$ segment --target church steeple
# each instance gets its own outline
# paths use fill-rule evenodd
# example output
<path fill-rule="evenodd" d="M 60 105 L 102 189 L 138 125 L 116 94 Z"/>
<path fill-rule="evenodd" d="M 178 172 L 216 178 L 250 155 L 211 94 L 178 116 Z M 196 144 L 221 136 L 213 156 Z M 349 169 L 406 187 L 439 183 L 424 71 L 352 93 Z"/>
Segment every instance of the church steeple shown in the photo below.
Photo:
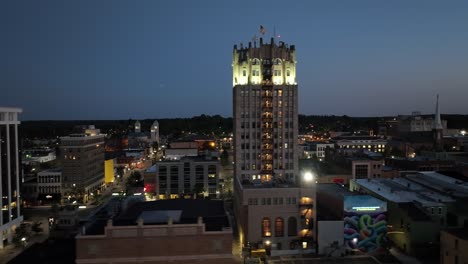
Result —
<path fill-rule="evenodd" d="M 440 114 L 439 101 L 439 95 L 437 94 L 436 108 L 435 112 L 434 125 L 433 129 L 439 130 L 438 129 L 444 130 L 443 129 L 443 127 Z"/>
<path fill-rule="evenodd" d="M 440 114 L 439 101 L 439 95 L 437 95 L 436 107 L 434 120 L 433 129 L 434 145 L 435 151 L 439 151 L 437 152 L 443 151 L 442 145 L 443 133 L 443 127 Z"/>

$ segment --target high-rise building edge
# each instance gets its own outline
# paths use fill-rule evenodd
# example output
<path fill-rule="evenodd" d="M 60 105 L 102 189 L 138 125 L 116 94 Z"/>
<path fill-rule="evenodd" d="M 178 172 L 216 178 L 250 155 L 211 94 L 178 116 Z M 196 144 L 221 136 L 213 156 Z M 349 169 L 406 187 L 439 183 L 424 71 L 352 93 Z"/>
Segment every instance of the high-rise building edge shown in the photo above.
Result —
<path fill-rule="evenodd" d="M 23 110 L 19 108 L 0 107 L 0 206 L 1 210 L 0 217 L 0 250 L 7 244 L 12 242 L 15 228 L 19 226 L 23 220 L 20 209 L 20 182 L 19 155 L 18 132 L 18 127 L 20 123 L 18 116 Z"/>

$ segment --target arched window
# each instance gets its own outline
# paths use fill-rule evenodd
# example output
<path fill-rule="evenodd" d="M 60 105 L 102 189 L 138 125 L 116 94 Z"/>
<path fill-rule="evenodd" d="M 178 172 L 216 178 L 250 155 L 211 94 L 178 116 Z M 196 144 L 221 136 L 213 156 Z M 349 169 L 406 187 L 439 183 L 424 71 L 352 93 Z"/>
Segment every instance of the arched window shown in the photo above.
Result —
<path fill-rule="evenodd" d="M 284 222 L 283 218 L 279 217 L 275 219 L 275 236 L 278 237 L 283 237 L 284 235 Z"/>
<path fill-rule="evenodd" d="M 288 236 L 297 236 L 297 219 L 294 217 L 289 217 L 288 222 Z"/>
<path fill-rule="evenodd" d="M 274 60 L 274 64 L 277 65 L 281 65 L 282 64 L 281 59 L 278 58 Z"/>
<path fill-rule="evenodd" d="M 269 218 L 265 217 L 262 221 L 262 236 L 265 237 L 271 237 L 271 223 Z"/>

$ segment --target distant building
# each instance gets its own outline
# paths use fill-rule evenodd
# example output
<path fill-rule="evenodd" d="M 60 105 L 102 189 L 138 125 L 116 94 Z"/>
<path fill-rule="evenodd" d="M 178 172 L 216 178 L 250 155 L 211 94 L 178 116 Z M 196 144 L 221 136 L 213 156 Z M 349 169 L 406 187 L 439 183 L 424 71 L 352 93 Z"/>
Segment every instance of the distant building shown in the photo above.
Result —
<path fill-rule="evenodd" d="M 400 248 L 410 254 L 418 256 L 428 256 L 428 249 L 431 253 L 438 253 L 439 233 L 442 228 L 459 228 L 468 225 L 468 213 L 465 202 L 468 197 L 468 183 L 436 172 L 409 172 L 403 177 L 388 179 L 358 179 L 351 181 L 350 189 L 366 193 L 388 202 L 388 210 L 389 238 Z M 438 257 L 429 253 L 429 257 Z"/>
<path fill-rule="evenodd" d="M 351 155 L 357 152 L 362 151 L 370 151 L 378 153 L 382 153 L 385 152 L 387 140 L 378 137 L 370 136 L 340 136 L 332 139 L 331 142 L 335 142 L 337 152 L 346 155 Z"/>
<path fill-rule="evenodd" d="M 61 167 L 56 169 L 51 169 L 38 172 L 37 177 L 38 200 L 48 203 L 53 202 L 51 201 L 59 202 L 62 197 L 62 171 Z"/>
<path fill-rule="evenodd" d="M 157 120 L 155 120 L 152 125 L 151 128 L 150 133 L 151 131 L 151 141 L 152 143 L 155 142 L 159 145 L 160 143 L 159 128 L 159 124 Z"/>
<path fill-rule="evenodd" d="M 22 152 L 23 154 L 22 164 L 39 163 L 44 163 L 52 161 L 56 159 L 56 155 L 55 150 L 54 150 L 47 147 L 45 148 L 38 148 L 25 150 Z"/>
<path fill-rule="evenodd" d="M 122 214 L 106 223 L 100 223 L 76 237 L 76 263 L 109 263 L 113 262 L 138 263 L 214 263 L 239 263 L 232 254 L 232 234 L 222 201 L 181 199 L 150 202 L 140 202 L 130 207 Z"/>
<path fill-rule="evenodd" d="M 62 175 L 63 188 L 64 192 L 74 192 L 76 189 L 82 191 L 84 195 L 84 200 L 87 200 L 89 194 L 101 188 L 104 182 L 104 163 L 105 159 L 104 154 L 104 143 L 105 135 L 100 133 L 100 129 L 95 129 L 93 125 L 83 129 L 81 133 L 76 133 L 60 138 L 61 142 L 61 156 L 63 168 Z"/>
<path fill-rule="evenodd" d="M 20 166 L 18 131 L 18 126 L 20 123 L 18 116 L 23 110 L 19 108 L 0 107 L 0 206 L 1 210 L 0 217 L 0 250 L 7 244 L 12 243 L 15 228 L 19 226 L 23 221 L 23 217 L 20 211 Z"/>
<path fill-rule="evenodd" d="M 220 162 L 218 159 L 205 159 L 205 157 L 186 157 L 179 160 L 165 161 L 159 161 L 151 168 L 144 173 L 145 179 L 145 186 L 148 185 L 148 193 L 154 187 L 155 196 L 159 199 L 179 198 L 186 195 L 201 193 L 205 196 L 218 197 L 220 192 L 219 182 Z"/>
<path fill-rule="evenodd" d="M 398 132 L 401 134 L 417 132 L 431 132 L 435 126 L 435 122 L 433 117 L 422 116 L 419 112 L 413 112 L 412 116 L 403 116 L 405 115 L 398 116 Z M 447 120 L 441 121 L 441 125 L 443 129 L 447 129 Z"/>
<path fill-rule="evenodd" d="M 134 129 L 135 133 L 141 133 L 141 124 L 138 120 L 135 122 Z"/>
<path fill-rule="evenodd" d="M 361 158 L 363 159 L 356 158 L 352 160 L 352 173 L 353 179 L 379 178 L 383 176 L 383 171 L 385 164 L 384 165 L 384 160 L 377 160 L 369 159 Z"/>

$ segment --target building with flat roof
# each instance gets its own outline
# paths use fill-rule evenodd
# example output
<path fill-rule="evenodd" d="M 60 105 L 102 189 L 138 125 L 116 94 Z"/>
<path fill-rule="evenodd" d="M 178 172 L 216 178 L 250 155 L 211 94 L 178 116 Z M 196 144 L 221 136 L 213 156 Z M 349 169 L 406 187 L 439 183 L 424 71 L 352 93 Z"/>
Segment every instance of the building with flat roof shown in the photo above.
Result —
<path fill-rule="evenodd" d="M 0 206 L 1 210 L 0 217 L 0 250 L 7 244 L 12 242 L 15 228 L 19 226 L 23 220 L 23 217 L 20 210 L 20 166 L 18 131 L 18 127 L 20 123 L 18 116 L 23 110 L 19 108 L 0 107 Z"/>
<path fill-rule="evenodd" d="M 330 142 L 335 143 L 337 152 L 344 155 L 351 155 L 357 152 L 364 151 L 366 150 L 378 153 L 384 153 L 386 148 L 387 140 L 379 137 L 373 136 L 357 136 L 353 135 L 351 136 L 339 136 L 331 139 Z"/>
<path fill-rule="evenodd" d="M 319 253 L 332 255 L 333 252 L 342 254 L 346 250 L 352 251 L 356 250 L 365 253 L 370 253 L 375 254 L 384 252 L 387 241 L 387 202 L 369 195 L 365 195 L 351 192 L 341 184 L 318 184 L 317 189 L 318 233 L 318 239 Z M 341 230 L 341 236 L 330 237 L 331 234 L 338 234 L 336 229 Z"/>
<path fill-rule="evenodd" d="M 261 37 L 258 43 L 251 43 L 246 47 L 235 45 L 233 51 L 233 86 L 234 154 L 234 205 L 240 237 L 240 244 L 248 250 L 261 248 L 273 255 L 282 250 L 293 250 L 297 253 L 301 250 L 313 250 L 315 241 L 315 181 L 311 172 L 307 176 L 307 186 L 301 186 L 302 182 L 299 178 L 298 151 L 298 88 L 296 80 L 296 51 L 294 45 L 288 45 L 281 41 L 277 44 L 272 37 L 271 43 L 264 43 Z"/>
<path fill-rule="evenodd" d="M 223 201 L 213 200 L 174 199 L 149 202 L 140 202 L 131 206 L 113 220 L 109 220 L 105 223 L 98 223 L 102 226 L 76 236 L 76 263 L 108 263 L 112 262 L 135 263 L 238 263 L 232 253 L 232 233 L 227 216 L 224 210 Z"/>
<path fill-rule="evenodd" d="M 81 128 L 81 132 L 72 134 L 60 138 L 61 144 L 60 146 L 63 169 L 62 174 L 63 191 L 67 193 L 79 193 L 83 195 L 83 201 L 87 201 L 88 197 L 90 193 L 99 189 L 104 185 L 104 161 L 105 163 L 104 149 L 105 135 L 100 133 L 100 130 L 92 126 Z"/>
<path fill-rule="evenodd" d="M 360 179 L 352 180 L 350 186 L 351 190 L 367 193 L 388 202 L 388 209 L 389 237 L 394 243 L 408 253 L 419 256 L 427 256 L 427 249 L 431 249 L 432 254 L 439 244 L 439 231 L 448 228 L 457 228 L 468 226 L 468 209 L 466 203 L 468 196 L 468 183 L 436 172 L 403 172 L 403 177 L 383 179 Z M 440 252 L 436 249 L 435 253 Z"/>
<path fill-rule="evenodd" d="M 38 199 L 44 203 L 59 202 L 62 197 L 62 169 L 60 168 L 45 170 L 38 172 L 37 177 L 37 183 Z"/>
<path fill-rule="evenodd" d="M 195 157 L 185 157 L 178 160 L 169 160 L 159 161 L 152 167 L 147 170 L 143 175 L 146 189 L 146 192 L 153 193 L 157 199 L 168 199 L 179 198 L 187 195 L 208 196 L 214 198 L 219 197 L 220 191 L 219 179 L 220 167 L 220 161 L 217 159 L 207 158 L 200 155 Z"/>

